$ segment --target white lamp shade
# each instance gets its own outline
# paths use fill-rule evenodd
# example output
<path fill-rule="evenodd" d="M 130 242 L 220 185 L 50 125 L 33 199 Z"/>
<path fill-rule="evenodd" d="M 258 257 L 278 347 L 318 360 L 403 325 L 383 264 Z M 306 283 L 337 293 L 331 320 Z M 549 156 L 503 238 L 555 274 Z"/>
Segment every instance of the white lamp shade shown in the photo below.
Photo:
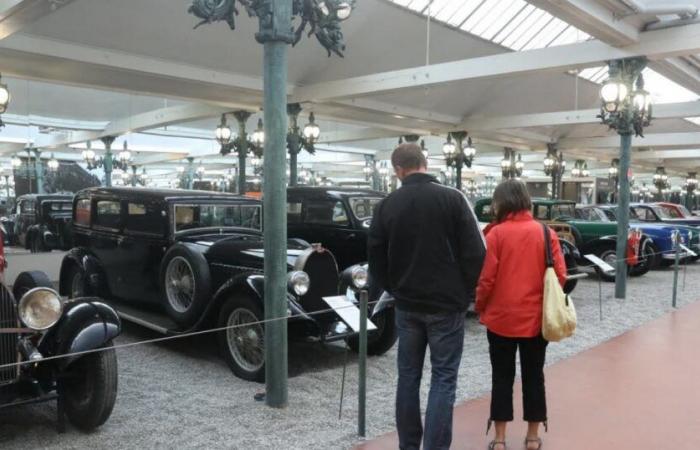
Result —
<path fill-rule="evenodd" d="M 9 91 L 5 85 L 1 84 L 0 85 L 0 112 L 4 112 L 6 109 L 8 104 L 9 104 L 11 97 Z"/>
<path fill-rule="evenodd" d="M 605 103 L 609 103 L 622 102 L 626 98 L 628 93 L 628 89 L 626 85 L 622 83 L 615 80 L 609 80 L 601 87 L 601 97 Z"/>
<path fill-rule="evenodd" d="M 447 156 L 451 156 L 455 154 L 456 148 L 455 144 L 451 142 L 446 142 L 443 146 L 443 153 Z"/>
<path fill-rule="evenodd" d="M 216 140 L 221 143 L 228 143 L 231 139 L 232 135 L 232 131 L 230 127 L 226 126 L 220 126 L 216 128 L 215 133 Z"/>
<path fill-rule="evenodd" d="M 84 160 L 89 161 L 93 161 L 95 158 L 95 153 L 94 151 L 90 149 L 87 149 L 82 152 L 82 156 Z"/>
<path fill-rule="evenodd" d="M 352 8 L 349 2 L 341 2 L 338 6 L 336 10 L 336 14 L 337 18 L 341 21 L 343 21 L 349 18 L 352 12 Z"/>
<path fill-rule="evenodd" d="M 314 123 L 308 123 L 304 128 L 303 133 L 306 139 L 313 140 L 317 140 L 320 136 L 321 131 L 319 126 Z"/>
<path fill-rule="evenodd" d="M 14 157 L 11 161 L 12 166 L 16 168 L 21 166 L 22 164 L 22 162 L 20 158 L 18 157 Z"/>
<path fill-rule="evenodd" d="M 131 152 L 127 150 L 124 150 L 120 152 L 118 156 L 118 159 L 123 162 L 127 162 L 131 160 Z"/>

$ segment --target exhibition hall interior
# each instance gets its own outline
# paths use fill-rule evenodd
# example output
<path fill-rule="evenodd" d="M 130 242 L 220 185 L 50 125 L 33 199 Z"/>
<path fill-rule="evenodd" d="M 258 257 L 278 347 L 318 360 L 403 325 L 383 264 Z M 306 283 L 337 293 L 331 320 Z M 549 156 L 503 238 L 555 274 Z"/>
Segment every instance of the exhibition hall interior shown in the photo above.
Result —
<path fill-rule="evenodd" d="M 697 421 L 700 317 L 700 0 L 0 0 L 0 449 L 199 448 L 256 449 L 419 449 L 403 440 L 400 374 L 405 352 L 406 282 L 436 303 L 449 271 L 476 272 L 460 289 L 461 359 L 453 371 L 454 408 L 441 425 L 443 445 L 430 442 L 439 369 L 438 344 L 428 337 L 429 350 L 414 380 L 425 422 L 424 449 L 699 449 Z M 562 267 L 556 287 L 563 311 L 574 312 L 575 333 L 549 341 L 544 368 L 548 414 L 538 436 L 520 418 L 530 390 L 513 365 L 515 418 L 504 439 L 486 428 L 493 417 L 494 355 L 490 317 L 480 306 L 483 255 L 467 269 L 450 239 L 485 251 L 486 264 L 505 264 L 493 243 L 515 219 L 505 214 L 501 188 L 521 186 L 531 199 L 522 214 L 548 226 Z M 400 232 L 412 239 L 397 246 L 387 232 L 393 205 L 413 194 L 419 177 L 444 186 L 429 208 L 411 206 Z M 442 225 L 435 211 L 449 194 L 471 229 Z M 546 259 L 542 252 L 537 317 L 542 330 L 549 321 Z M 441 255 L 443 228 L 449 230 L 448 257 L 432 268 L 418 254 Z M 393 275 L 411 250 L 411 268 L 424 265 L 420 277 L 409 271 Z M 511 287 L 531 282 L 514 273 L 497 279 Z M 412 173 L 401 166 L 401 150 L 420 162 Z M 528 239 L 521 242 L 521 266 L 527 265 Z M 386 282 L 378 247 L 391 274 Z M 423 242 L 440 242 L 426 251 Z"/>

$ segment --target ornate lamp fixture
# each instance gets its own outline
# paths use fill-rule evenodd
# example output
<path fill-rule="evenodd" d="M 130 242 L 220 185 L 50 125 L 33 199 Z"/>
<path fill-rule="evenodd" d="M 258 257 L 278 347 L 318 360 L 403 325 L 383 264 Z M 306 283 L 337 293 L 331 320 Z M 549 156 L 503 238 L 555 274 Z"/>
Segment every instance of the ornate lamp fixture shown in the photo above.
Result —
<path fill-rule="evenodd" d="M 261 156 L 263 147 L 264 147 L 265 135 L 262 118 L 259 118 L 256 130 L 252 134 L 252 138 L 251 140 L 255 147 L 254 152 L 257 156 Z"/>
<path fill-rule="evenodd" d="M 287 105 L 287 110 L 289 121 L 289 128 L 287 134 L 287 147 L 290 159 L 289 163 L 290 173 L 290 185 L 294 187 L 297 183 L 297 158 L 302 149 L 312 154 L 316 153 L 314 145 L 320 136 L 321 131 L 319 126 L 315 122 L 314 112 L 311 112 L 309 116 L 309 123 L 301 130 L 298 124 L 298 116 L 302 109 L 300 103 L 292 103 Z"/>
<path fill-rule="evenodd" d="M 206 170 L 201 160 L 197 168 L 196 169 L 196 174 L 200 181 L 201 181 L 206 173 Z"/>
<path fill-rule="evenodd" d="M 657 167 L 656 171 L 653 177 L 653 182 L 659 193 L 662 194 L 664 190 L 669 188 L 670 184 L 668 180 L 668 175 L 667 175 L 664 167 Z"/>
<path fill-rule="evenodd" d="M 697 190 L 699 182 L 697 176 L 697 172 L 688 172 L 688 177 L 685 184 L 686 196 L 686 207 L 690 210 L 694 210 L 695 203 L 694 199 L 695 195 L 695 191 Z"/>
<path fill-rule="evenodd" d="M 566 164 L 562 152 L 557 152 L 556 144 L 548 144 L 548 153 L 543 161 L 544 171 L 546 175 L 551 176 L 552 180 L 552 198 L 555 199 L 559 198 L 561 180 L 566 168 Z"/>
<path fill-rule="evenodd" d="M 0 114 L 4 114 L 6 111 L 9 104 L 11 100 L 11 96 L 9 91 L 7 85 L 2 83 L 1 76 L 0 74 Z M 4 122 L 3 124 L 2 120 L 0 116 L 0 128 L 4 127 Z"/>
<path fill-rule="evenodd" d="M 504 150 L 504 157 L 501 161 L 500 166 L 501 164 L 502 175 L 503 179 L 512 179 L 521 177 L 524 169 L 524 163 L 521 154 L 514 152 L 512 148 L 506 147 Z"/>
<path fill-rule="evenodd" d="M 370 162 L 366 162 L 364 167 L 363 168 L 363 172 L 365 176 L 366 181 L 370 181 L 371 178 L 374 171 L 372 164 Z"/>
<path fill-rule="evenodd" d="M 572 177 L 590 177 L 590 172 L 587 167 L 587 163 L 583 160 L 578 159 L 575 163 L 571 171 Z"/>
<path fill-rule="evenodd" d="M 52 152 L 50 160 L 47 163 L 49 171 L 56 173 L 60 165 L 59 161 L 55 158 L 54 154 Z"/>
<path fill-rule="evenodd" d="M 127 171 L 132 161 L 132 155 L 128 148 L 127 141 L 124 141 L 123 148 L 115 159 L 111 151 L 111 146 L 116 137 L 109 136 L 101 139 L 105 146 L 105 152 L 104 156 L 97 156 L 91 146 L 91 141 L 86 142 L 87 149 L 82 152 L 82 157 L 86 164 L 88 170 L 94 170 L 103 166 L 105 174 L 105 186 L 111 186 L 111 173 L 115 169 Z"/>
<path fill-rule="evenodd" d="M 447 137 L 447 141 L 443 145 L 443 153 L 445 157 L 446 166 L 454 168 L 456 173 L 456 181 L 455 186 L 458 190 L 462 190 L 462 183 L 461 176 L 463 167 L 471 168 L 477 150 L 473 147 L 471 137 L 467 137 L 468 133 L 465 131 L 458 131 L 456 132 L 450 132 Z M 467 145 L 463 146 L 464 138 L 467 138 Z"/>

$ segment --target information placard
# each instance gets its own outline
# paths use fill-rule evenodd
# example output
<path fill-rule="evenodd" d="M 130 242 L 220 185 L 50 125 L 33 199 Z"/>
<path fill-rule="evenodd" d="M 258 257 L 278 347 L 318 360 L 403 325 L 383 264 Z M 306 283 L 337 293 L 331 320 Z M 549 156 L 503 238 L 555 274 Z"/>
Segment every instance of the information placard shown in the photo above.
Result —
<path fill-rule="evenodd" d="M 694 257 L 698 254 L 683 244 L 680 244 L 680 248 L 684 250 L 689 256 Z"/>
<path fill-rule="evenodd" d="M 584 257 L 600 268 L 605 273 L 613 272 L 616 270 L 613 267 L 595 255 L 591 254 L 585 254 Z"/>
<path fill-rule="evenodd" d="M 341 318 L 352 330 L 358 332 L 360 328 L 360 310 L 356 305 L 345 296 L 322 297 L 323 299 Z M 372 322 L 371 320 L 367 319 L 367 331 L 377 330 L 377 328 Z"/>

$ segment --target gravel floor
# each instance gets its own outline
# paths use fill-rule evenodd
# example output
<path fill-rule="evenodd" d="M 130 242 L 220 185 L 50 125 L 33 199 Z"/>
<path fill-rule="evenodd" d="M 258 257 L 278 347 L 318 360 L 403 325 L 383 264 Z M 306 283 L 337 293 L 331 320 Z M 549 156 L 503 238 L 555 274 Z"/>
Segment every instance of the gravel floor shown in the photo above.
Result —
<path fill-rule="evenodd" d="M 113 415 L 104 427 L 89 435 L 70 428 L 66 434 L 58 435 L 55 430 L 55 407 L 51 405 L 33 405 L 10 411 L 0 411 L 0 448 L 7 449 L 47 448 L 118 448 L 125 449 L 165 448 L 306 449 L 348 449 L 356 443 L 357 381 L 357 364 L 353 355 L 349 354 L 343 418 L 337 418 L 344 352 L 338 347 L 313 344 L 294 344 L 290 349 L 289 407 L 284 410 L 273 410 L 253 400 L 253 395 L 262 386 L 236 379 L 216 356 L 214 339 L 203 336 L 158 344 L 149 344 L 119 351 L 119 397 Z M 667 269 L 654 271 L 643 277 L 630 279 L 628 301 L 613 300 L 613 284 L 603 283 L 604 319 L 599 321 L 598 283 L 594 278 L 582 281 L 574 292 L 579 318 L 579 330 L 574 338 L 548 348 L 548 364 L 566 358 L 649 321 L 670 310 L 673 272 Z M 370 359 L 368 371 L 368 434 L 374 436 L 392 431 L 394 426 L 393 399 L 395 384 L 395 350 L 386 355 Z M 490 369 L 484 330 L 473 318 L 468 321 L 458 392 L 459 402 L 480 396 L 489 390 Z M 688 266 L 685 288 L 680 274 L 679 307 L 698 299 L 700 290 L 700 265 Z M 153 333 L 135 326 L 127 326 L 118 343 L 126 343 L 157 337 Z M 428 367 L 422 392 L 427 395 Z"/>

